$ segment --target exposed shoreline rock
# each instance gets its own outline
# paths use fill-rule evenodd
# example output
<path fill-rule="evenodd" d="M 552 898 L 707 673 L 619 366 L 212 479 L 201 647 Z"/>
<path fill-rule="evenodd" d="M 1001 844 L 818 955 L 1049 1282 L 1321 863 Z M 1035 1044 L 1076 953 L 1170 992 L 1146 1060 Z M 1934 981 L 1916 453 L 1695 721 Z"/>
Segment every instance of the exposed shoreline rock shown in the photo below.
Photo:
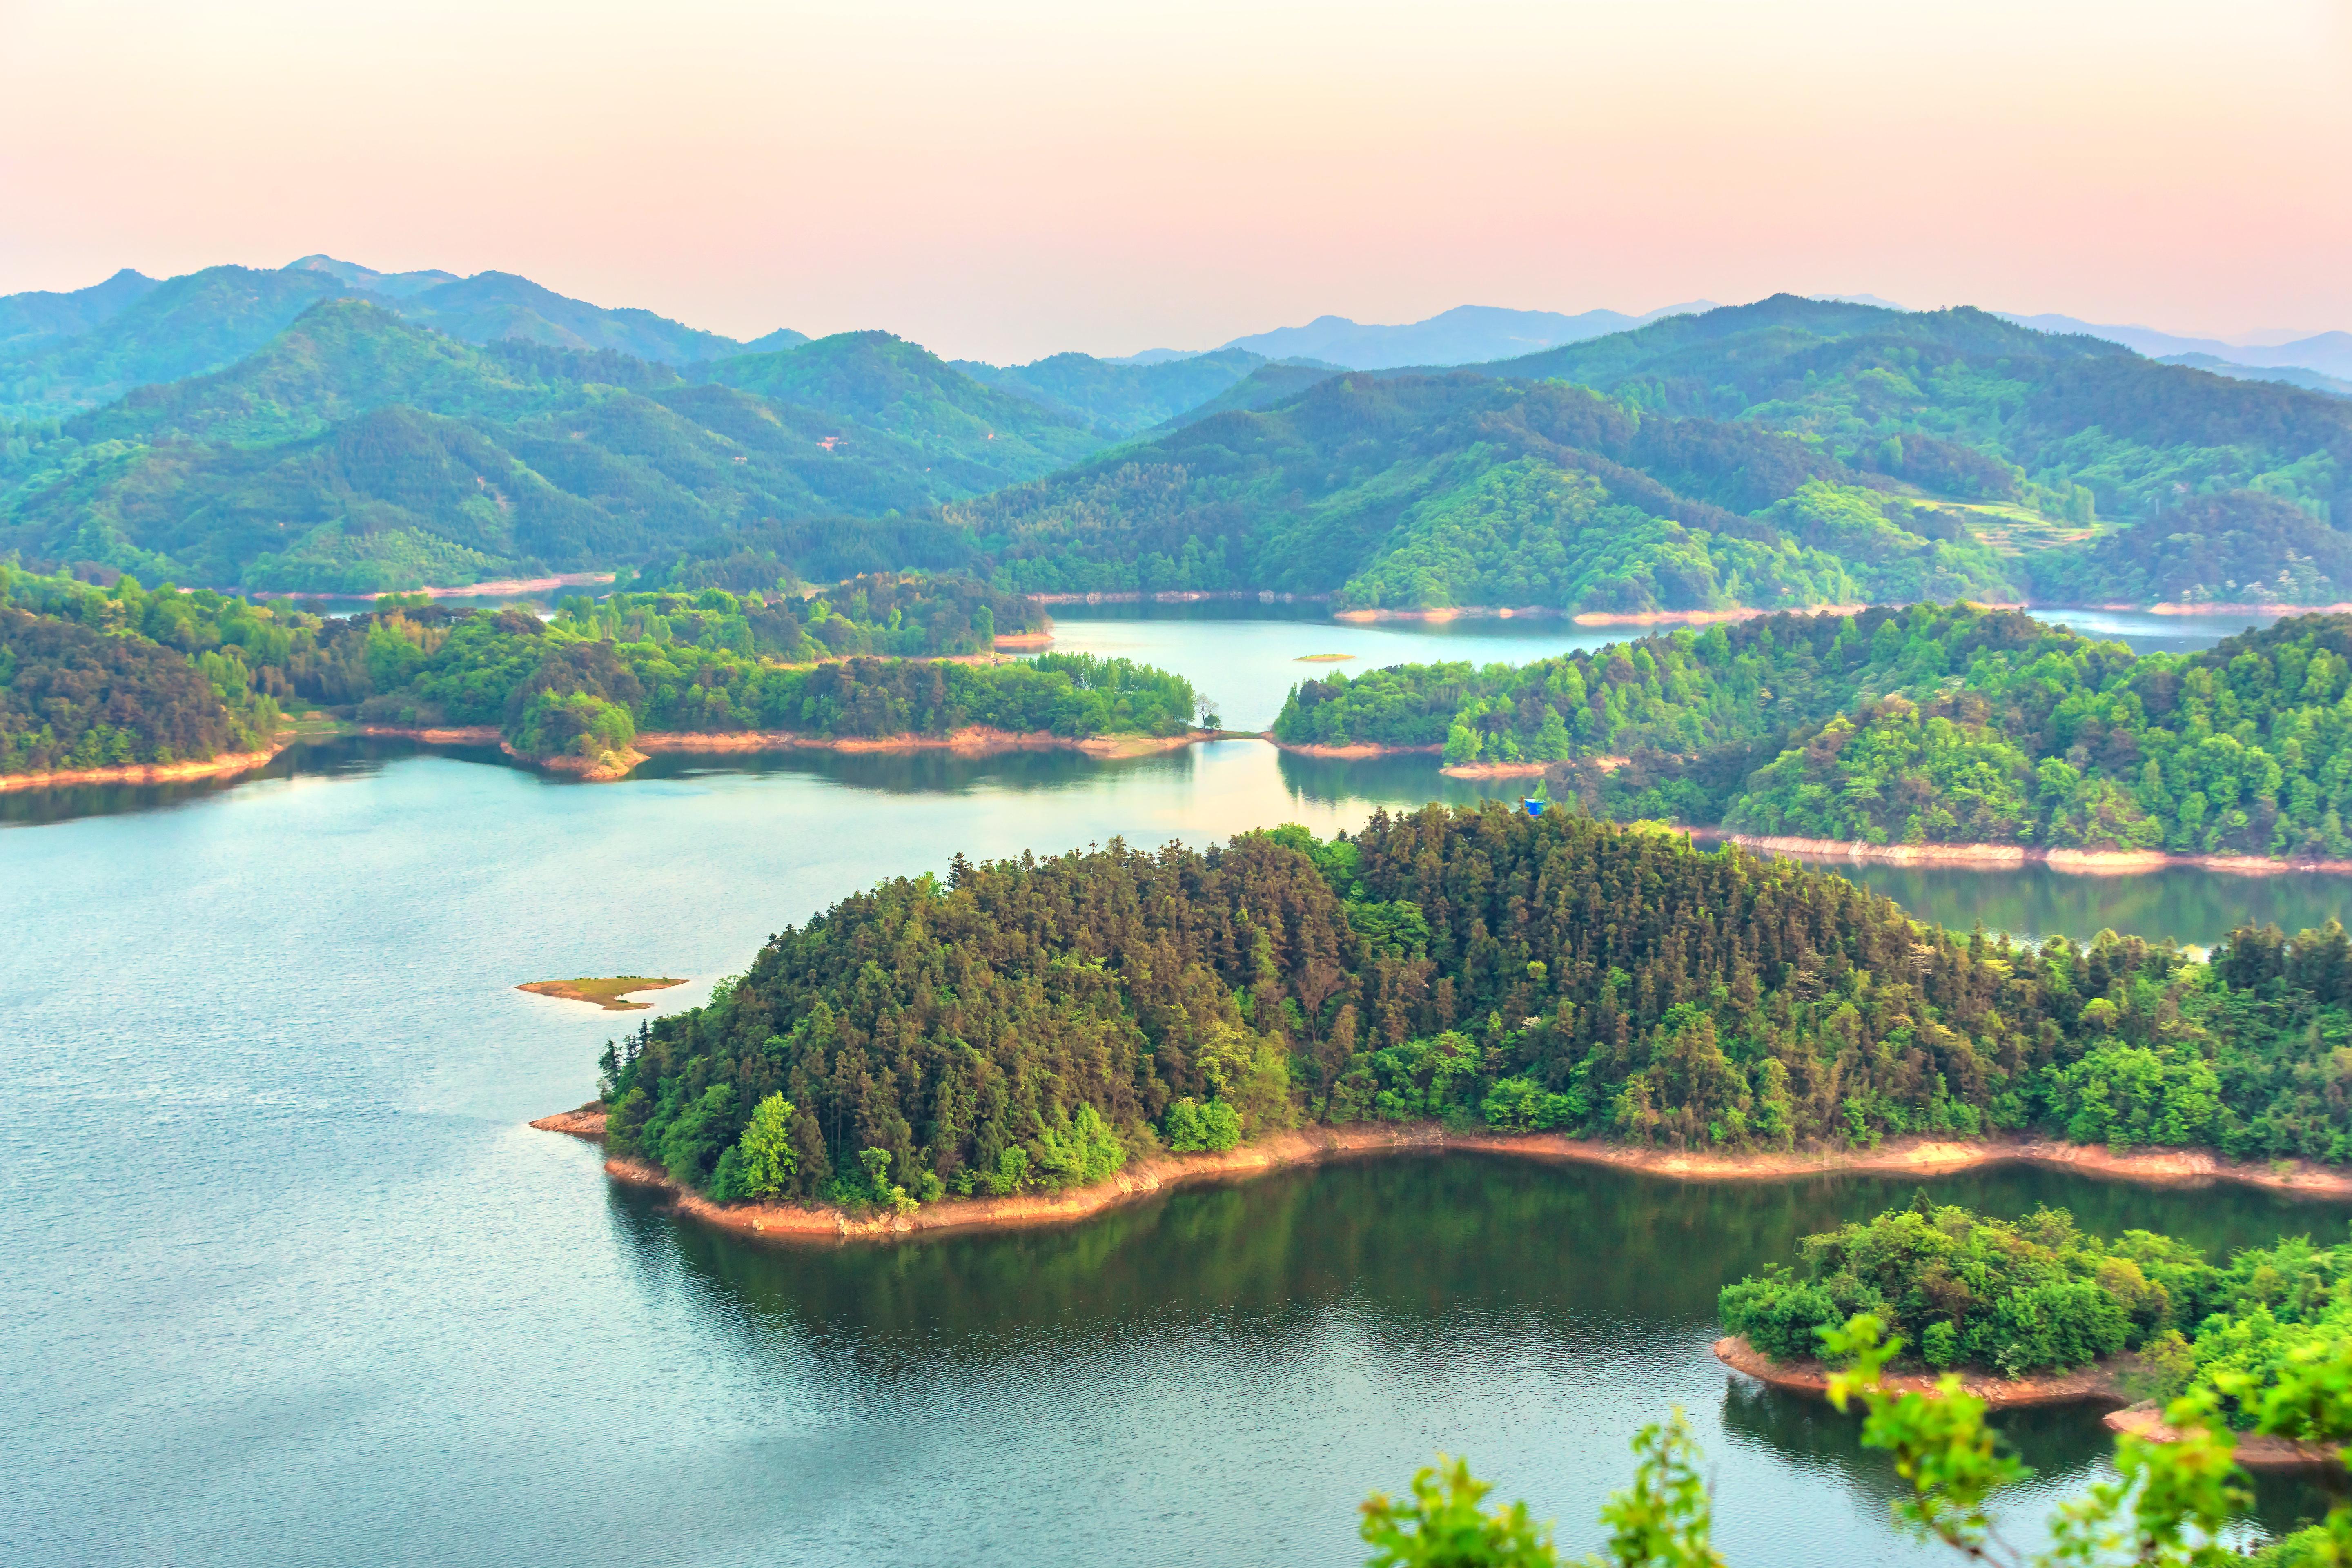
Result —
<path fill-rule="evenodd" d="M 0 792 L 113 783 L 156 784 L 222 776 L 248 772 L 267 765 L 295 742 L 297 734 L 293 730 L 279 731 L 268 749 L 255 752 L 223 753 L 212 758 L 166 763 L 132 763 L 77 770 L 53 770 L 42 773 L 0 775 Z"/>
<path fill-rule="evenodd" d="M 1261 732 L 1261 738 L 1278 749 L 1300 755 L 1329 760 L 1359 760 L 1381 757 L 1412 755 L 1441 755 L 1444 745 L 1397 746 L 1370 742 L 1355 742 L 1344 745 L 1286 742 L 1277 739 L 1271 731 Z"/>
<path fill-rule="evenodd" d="M 2306 1443 L 2272 1435 L 2237 1434 L 2234 1455 L 2237 1464 L 2250 1470 L 2292 1471 L 2309 1470 L 2342 1472 L 2344 1462 L 2343 1447 L 2332 1442 Z M 2182 1434 L 2166 1424 L 2157 1402 L 2146 1401 L 2111 1412 L 2102 1418 L 2109 1431 L 2133 1434 L 2156 1442 L 2177 1442 Z"/>
<path fill-rule="evenodd" d="M 2136 1369 L 2137 1359 L 2127 1354 L 2108 1359 L 2087 1367 L 2012 1379 L 1977 1369 L 1960 1369 L 1962 1391 L 1985 1402 L 1989 1408 L 2011 1408 L 2088 1403 L 2124 1404 L 2128 1397 L 2120 1387 L 2119 1375 Z M 1816 1359 L 1780 1362 L 1755 1348 L 1743 1336 L 1719 1338 L 1711 1348 L 1718 1360 L 1740 1373 L 1788 1392 L 1825 1397 L 1832 1368 Z M 1937 1375 L 1889 1373 L 1883 1375 L 1882 1386 L 1891 1394 L 1937 1392 Z"/>
<path fill-rule="evenodd" d="M 2163 1184 L 2201 1185 L 2226 1180 L 2318 1197 L 2352 1197 L 2352 1175 L 2296 1161 L 2261 1166 L 2231 1163 L 2205 1150 L 2116 1154 L 2104 1148 L 2015 1138 L 1978 1142 L 1906 1138 L 1867 1151 L 1731 1154 L 1634 1148 L 1556 1134 L 1448 1133 L 1433 1122 L 1319 1127 L 1276 1134 L 1218 1154 L 1158 1155 L 1133 1162 L 1107 1182 L 1055 1193 L 993 1198 L 950 1198 L 922 1205 L 908 1215 L 855 1215 L 837 1208 L 809 1203 L 719 1205 L 674 1182 L 662 1171 L 618 1157 L 605 1162 L 611 1177 L 667 1191 L 677 1210 L 725 1228 L 798 1240 L 887 1238 L 948 1231 L 1073 1222 L 1189 1182 L 1241 1179 L 1330 1160 L 1398 1152 L 1460 1150 L 1561 1163 L 1600 1164 L 1680 1180 L 1771 1181 L 1843 1173 L 1940 1173 L 2011 1162 L 2059 1166 L 2110 1178 Z M 583 1110 L 531 1122 L 531 1126 L 601 1138 L 603 1122 L 587 1131 Z"/>
<path fill-rule="evenodd" d="M 1735 843 L 1755 850 L 1811 859 L 2005 868 L 2040 862 L 2057 871 L 2084 876 L 2132 876 L 2174 867 L 2205 869 L 2240 875 L 2263 876 L 2292 872 L 2352 874 L 2352 860 L 2284 860 L 2247 856 L 2210 855 L 2186 856 L 2157 851 L 2093 850 L 1986 844 L 1874 845 L 1858 842 L 1750 834 L 1713 826 L 1686 828 L 1696 839 Z"/>
<path fill-rule="evenodd" d="M 971 725 L 942 735 L 907 734 L 876 737 L 814 737 L 789 731 L 649 731 L 635 735 L 631 750 L 592 760 L 563 754 L 532 759 L 516 750 L 491 726 L 413 727 L 371 724 L 355 726 L 354 732 L 364 736 L 407 739 L 428 744 L 495 746 L 520 763 L 598 783 L 624 778 L 652 753 L 707 753 L 781 752 L 807 750 L 857 753 L 907 753 L 937 750 L 978 756 L 1021 751 L 1068 750 L 1108 761 L 1173 751 L 1199 742 L 1220 738 L 1220 732 L 1192 729 L 1173 736 L 1108 735 L 1072 738 L 1044 731 L 1018 732 Z"/>

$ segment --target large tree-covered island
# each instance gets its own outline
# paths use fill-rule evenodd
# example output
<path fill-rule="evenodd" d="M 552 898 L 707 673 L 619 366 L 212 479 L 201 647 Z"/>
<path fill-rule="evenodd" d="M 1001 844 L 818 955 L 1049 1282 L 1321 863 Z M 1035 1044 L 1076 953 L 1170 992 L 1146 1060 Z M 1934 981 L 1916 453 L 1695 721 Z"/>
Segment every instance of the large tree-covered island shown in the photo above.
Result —
<path fill-rule="evenodd" d="M 551 620 L 522 608 L 464 609 L 396 596 L 351 616 L 331 616 L 205 592 L 148 591 L 126 576 L 105 587 L 0 567 L 0 775 L 93 775 L 175 763 L 243 769 L 266 759 L 285 710 L 322 712 L 373 731 L 500 745 L 518 758 L 595 777 L 617 776 L 648 750 L 977 745 L 1078 746 L 1105 752 L 1183 742 L 1198 703 L 1189 681 L 1132 661 L 1060 655 L 1000 660 L 991 651 L 1000 637 L 1034 641 L 1047 623 L 1034 605 L 956 575 L 874 574 L 815 594 L 788 582 L 740 594 L 717 586 L 568 598 Z"/>
<path fill-rule="evenodd" d="M 705 1007 L 652 1023 L 606 1050 L 607 1135 L 619 1170 L 662 1178 L 712 1201 L 803 1200 L 886 1214 L 936 1201 L 1101 1184 L 1131 1160 L 1435 1124 L 1472 1137 L 1580 1139 L 1773 1160 L 1795 1150 L 1853 1156 L 1909 1134 L 2013 1152 L 2013 1137 L 2214 1151 L 2228 1158 L 2352 1159 L 2352 1111 L 2336 1089 L 2336 1042 L 2352 1031 L 2352 952 L 2342 931 L 2239 931 L 2210 963 L 2132 939 L 2028 948 L 1922 928 L 1891 903 L 1832 875 L 1587 818 L 1428 807 L 1327 844 L 1295 827 L 1244 835 L 1214 850 L 1108 848 L 887 881 L 778 936 Z"/>

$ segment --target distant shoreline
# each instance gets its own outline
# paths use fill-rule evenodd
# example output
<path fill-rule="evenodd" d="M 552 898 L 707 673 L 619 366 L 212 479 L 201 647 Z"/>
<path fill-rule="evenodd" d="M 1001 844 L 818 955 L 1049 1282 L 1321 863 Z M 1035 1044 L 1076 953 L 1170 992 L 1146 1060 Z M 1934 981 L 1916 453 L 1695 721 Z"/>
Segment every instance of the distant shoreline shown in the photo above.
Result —
<path fill-rule="evenodd" d="M 942 734 L 911 733 L 876 737 L 814 737 L 787 731 L 648 731 L 635 736 L 628 766 L 618 770 L 576 757 L 530 758 L 519 752 L 491 726 L 406 727 L 370 724 L 354 726 L 354 733 L 373 737 L 408 739 L 429 744 L 496 746 L 518 763 L 571 773 L 593 782 L 616 780 L 654 753 L 722 754 L 823 751 L 848 753 L 910 753 L 940 750 L 973 757 L 1026 751 L 1075 751 L 1105 761 L 1156 754 L 1221 737 L 1218 731 L 1192 729 L 1171 737 L 1126 734 L 1067 737 L 1043 731 L 1013 731 L 971 725 Z"/>
<path fill-rule="evenodd" d="M 520 597 L 569 587 L 603 585 L 615 581 L 615 572 L 569 573 L 533 578 L 512 578 L 489 581 L 472 584 L 389 589 L 358 593 L 268 589 L 223 589 L 215 591 L 233 596 L 242 594 L 264 599 L 316 599 L 333 602 L 371 602 L 386 595 L 422 595 L 434 599 L 472 596 L 495 597 Z"/>
<path fill-rule="evenodd" d="M 1108 1181 L 1054 1193 L 994 1198 L 950 1198 L 922 1205 L 906 1215 L 861 1215 L 814 1203 L 719 1205 L 651 1166 L 614 1157 L 604 1163 L 612 1179 L 665 1191 L 677 1210 L 716 1226 L 791 1241 L 885 1239 L 977 1229 L 1005 1229 L 1075 1222 L 1176 1186 L 1204 1181 L 1238 1180 L 1336 1160 L 1391 1153 L 1463 1151 L 1569 1164 L 1598 1164 L 1682 1181 L 1775 1181 L 1847 1173 L 1946 1174 L 1984 1165 L 2020 1163 L 2069 1169 L 2100 1177 L 2168 1185 L 2201 1185 L 2225 1180 L 2311 1197 L 2352 1198 L 2352 1174 L 2296 1161 L 2275 1165 L 2233 1163 L 2202 1149 L 2116 1154 L 2100 1145 L 2073 1145 L 2042 1139 L 1957 1140 L 1897 1139 L 1872 1150 L 1801 1153 L 1708 1153 L 1633 1147 L 1551 1134 L 1448 1133 L 1433 1122 L 1354 1124 L 1282 1132 L 1214 1154 L 1161 1154 L 1134 1161 Z M 585 1107 L 530 1122 L 533 1128 L 600 1141 L 605 1130 L 603 1111 Z"/>
<path fill-rule="evenodd" d="M 0 775 L 0 792 L 103 784 L 160 784 L 239 773 L 266 766 L 297 740 L 296 731 L 279 731 L 268 749 L 255 752 L 225 753 L 208 759 L 166 763 L 121 764 L 97 768 Z"/>

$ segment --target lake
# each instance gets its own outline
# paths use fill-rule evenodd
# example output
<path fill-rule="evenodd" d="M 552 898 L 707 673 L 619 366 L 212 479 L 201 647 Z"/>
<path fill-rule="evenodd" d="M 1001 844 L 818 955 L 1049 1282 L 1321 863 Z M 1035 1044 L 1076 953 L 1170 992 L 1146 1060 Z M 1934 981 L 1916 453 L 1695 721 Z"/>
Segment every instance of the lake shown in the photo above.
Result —
<path fill-rule="evenodd" d="M 1057 754 L 992 759 L 792 756 L 716 769 L 671 756 L 618 785 L 571 785 L 472 755 L 354 742 L 300 748 L 244 782 L 0 796 L 0 1068 L 15 1087 L 0 1142 L 18 1186 L 0 1217 L 0 1558 L 11 1563 L 1339 1564 L 1360 1561 L 1352 1506 L 1442 1449 L 1461 1453 L 1585 1551 L 1633 1430 L 1680 1404 L 1706 1446 L 1720 1494 L 1717 1540 L 1735 1565 L 1927 1563 L 1885 1523 L 1892 1476 L 1825 1408 L 1740 1385 L 1707 1355 L 1714 1290 L 1823 1226 L 1906 1200 L 1916 1184 L 1852 1177 L 1769 1184 L 1696 1184 L 1474 1157 L 1370 1161 L 1169 1194 L 1067 1229 L 800 1251 L 709 1232 L 603 1178 L 594 1148 L 521 1123 L 589 1097 L 600 1045 L 632 1017 L 514 992 L 516 982 L 590 973 L 688 974 L 658 1010 L 693 1005 L 772 933 L 879 877 L 1087 842 L 1202 842 L 1286 819 L 1328 833 L 1388 805 L 1479 795 L 1420 762 L 1312 765 L 1240 740 L 1117 764 Z M 2342 911 L 2336 882 L 2315 879 L 2065 879 L 1890 868 L 1924 914 L 2021 930 L 2178 923 L 2183 940 L 2210 940 L 2247 911 L 2297 924 Z M 1581 629 L 1405 631 L 1296 619 L 1065 619 L 1065 646 L 1149 641 L 1250 724 L 1267 721 L 1305 652 L 1503 646 L 1502 658 L 1551 651 Z M 2063 1202 L 2097 1230 L 2146 1225 L 2221 1249 L 2301 1230 L 2335 1237 L 2351 1212 L 2236 1189 L 2158 1191 L 2013 1168 L 1927 1183 L 1932 1194 L 2005 1214 Z M 2020 1503 L 2028 1513 L 2091 1479 L 2106 1441 L 2089 1415 L 2061 1411 L 2010 1424 L 2042 1476 Z M 2264 1518 L 2284 1525 L 2325 1500 L 2294 1484 L 2264 1488 Z"/>

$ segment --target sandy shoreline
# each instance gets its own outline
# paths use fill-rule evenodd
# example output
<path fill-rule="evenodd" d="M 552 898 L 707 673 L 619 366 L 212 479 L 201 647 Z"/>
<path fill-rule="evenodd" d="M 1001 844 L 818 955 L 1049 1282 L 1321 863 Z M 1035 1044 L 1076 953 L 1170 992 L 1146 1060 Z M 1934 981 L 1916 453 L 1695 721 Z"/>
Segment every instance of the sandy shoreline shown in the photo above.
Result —
<path fill-rule="evenodd" d="M 2352 860 L 2282 860 L 2246 856 L 2184 856 L 2158 851 L 2106 851 L 1981 844 L 1873 845 L 1854 842 L 1752 834 L 1703 826 L 1685 829 L 1697 840 L 1735 843 L 1758 851 L 1811 859 L 2002 868 L 2040 862 L 2057 871 L 2084 876 L 2131 876 L 2170 868 L 2198 868 L 2239 875 L 2263 876 L 2292 872 L 2352 874 Z"/>
<path fill-rule="evenodd" d="M 1440 769 L 1442 775 L 1463 779 L 1495 779 L 1540 776 L 1547 772 L 1549 764 L 1538 762 L 1448 764 Z"/>
<path fill-rule="evenodd" d="M 1374 608 L 1336 611 L 1332 619 L 1362 624 L 1393 621 L 1441 624 L 1459 619 L 1566 618 L 1581 626 L 1707 626 L 1742 621 L 1779 614 L 1853 616 L 1870 606 L 1860 604 L 1825 604 L 1772 609 L 1739 607 L 1714 610 L 1631 612 L 1586 611 L 1571 615 L 1556 608 L 1542 606 L 1454 606 L 1420 610 Z"/>
<path fill-rule="evenodd" d="M 1151 592 L 1129 591 L 1072 593 L 1033 593 L 1024 596 L 1034 604 L 1094 604 L 1158 603 L 1181 604 L 1238 601 L 1266 603 L 1318 603 L 1328 600 L 1328 594 L 1301 594 L 1266 590 L 1238 590 L 1218 591 L 1171 590 Z"/>
<path fill-rule="evenodd" d="M 545 593 L 567 587 L 604 585 L 615 581 L 614 572 L 578 572 L 523 579 L 502 579 L 465 585 L 389 589 L 369 594 L 318 593 L 304 591 L 267 589 L 252 591 L 257 599 L 288 600 L 315 598 L 331 602 L 371 602 L 385 594 L 419 595 L 434 599 L 471 596 L 518 596 Z M 230 588 L 217 591 L 234 596 L 244 590 Z"/>
<path fill-rule="evenodd" d="M 936 750 L 979 755 L 1017 751 L 1072 750 L 1100 758 L 1128 757 L 1174 750 L 1213 736 L 1209 731 L 1189 731 L 1174 736 L 1111 735 L 1074 738 L 1040 731 L 1016 732 L 980 726 L 970 726 L 943 734 L 906 734 L 878 737 L 813 737 L 787 731 L 656 732 L 639 733 L 634 744 L 641 751 L 651 752 L 718 752 L 818 750 L 848 752 L 909 752 Z"/>
<path fill-rule="evenodd" d="M 1675 1179 L 1767 1181 L 1839 1173 L 1948 1173 L 1980 1165 L 2023 1163 L 2059 1166 L 2105 1177 L 2163 1184 L 2203 1184 L 2226 1180 L 2318 1197 L 2352 1198 L 2352 1174 L 2293 1161 L 2277 1167 L 2231 1163 L 2202 1150 L 2116 1155 L 2105 1148 L 2017 1139 L 1975 1142 L 1918 1139 L 1897 1140 L 1873 1150 L 1798 1153 L 1726 1154 L 1635 1148 L 1552 1134 L 1449 1134 L 1434 1123 L 1383 1123 L 1316 1128 L 1279 1133 L 1219 1154 L 1162 1155 L 1134 1161 L 1108 1182 L 1051 1194 L 941 1200 L 903 1216 L 859 1215 L 814 1204 L 719 1205 L 680 1186 L 657 1169 L 617 1158 L 605 1163 L 613 1178 L 667 1191 L 677 1209 L 715 1226 L 792 1240 L 875 1239 L 951 1231 L 1069 1223 L 1190 1182 L 1243 1179 L 1327 1161 L 1407 1152 L 1465 1151 L 1562 1163 L 1604 1165 Z M 602 1112 L 583 1109 L 531 1121 L 533 1127 L 595 1139 L 604 1131 Z"/>
<path fill-rule="evenodd" d="M 1329 760 L 1361 760 L 1382 757 L 1413 755 L 1442 755 L 1444 745 L 1396 746 L 1370 742 L 1357 742 L 1342 745 L 1284 742 L 1268 731 L 1261 732 L 1259 737 L 1281 750 L 1301 755 Z"/>
<path fill-rule="evenodd" d="M 2096 1403 L 2121 1406 L 2102 1417 L 2106 1429 L 2161 1442 L 2176 1441 L 2180 1435 L 2162 1422 L 2160 1406 L 2153 1400 L 2133 1404 L 2124 1384 L 2139 1367 L 2137 1352 L 2126 1352 L 2084 1367 L 2012 1379 L 1979 1369 L 1960 1369 L 1960 1391 L 1983 1401 L 1990 1410 Z M 1814 1359 L 1781 1363 L 1756 1349 L 1742 1336 L 1717 1339 L 1711 1349 L 1718 1360 L 1739 1373 L 1787 1392 L 1825 1398 L 1831 1368 Z M 2278 1436 L 2237 1433 L 2234 1454 L 2237 1463 L 2250 1470 L 2285 1471 L 2342 1468 L 2343 1456 L 2336 1444 L 2304 1444 Z M 1889 1394 L 1937 1393 L 1937 1375 L 1887 1373 L 1881 1384 Z"/>
<path fill-rule="evenodd" d="M 266 765 L 293 743 L 298 735 L 290 730 L 280 731 L 268 749 L 256 752 L 224 753 L 210 759 L 168 763 L 125 764 L 81 770 L 58 770 L 42 773 L 0 775 L 0 792 L 111 783 L 154 784 L 222 776 L 251 771 Z"/>
<path fill-rule="evenodd" d="M 2250 1470 L 2290 1471 L 2309 1469 L 2342 1472 L 2344 1462 L 2342 1447 L 2333 1443 L 2303 1443 L 2278 1436 L 2236 1433 L 2234 1457 L 2238 1464 Z M 2180 1435 L 2163 1421 L 2161 1409 L 2149 1400 L 2111 1412 L 2102 1419 L 2111 1432 L 2131 1433 L 2157 1442 L 2174 1442 Z"/>

